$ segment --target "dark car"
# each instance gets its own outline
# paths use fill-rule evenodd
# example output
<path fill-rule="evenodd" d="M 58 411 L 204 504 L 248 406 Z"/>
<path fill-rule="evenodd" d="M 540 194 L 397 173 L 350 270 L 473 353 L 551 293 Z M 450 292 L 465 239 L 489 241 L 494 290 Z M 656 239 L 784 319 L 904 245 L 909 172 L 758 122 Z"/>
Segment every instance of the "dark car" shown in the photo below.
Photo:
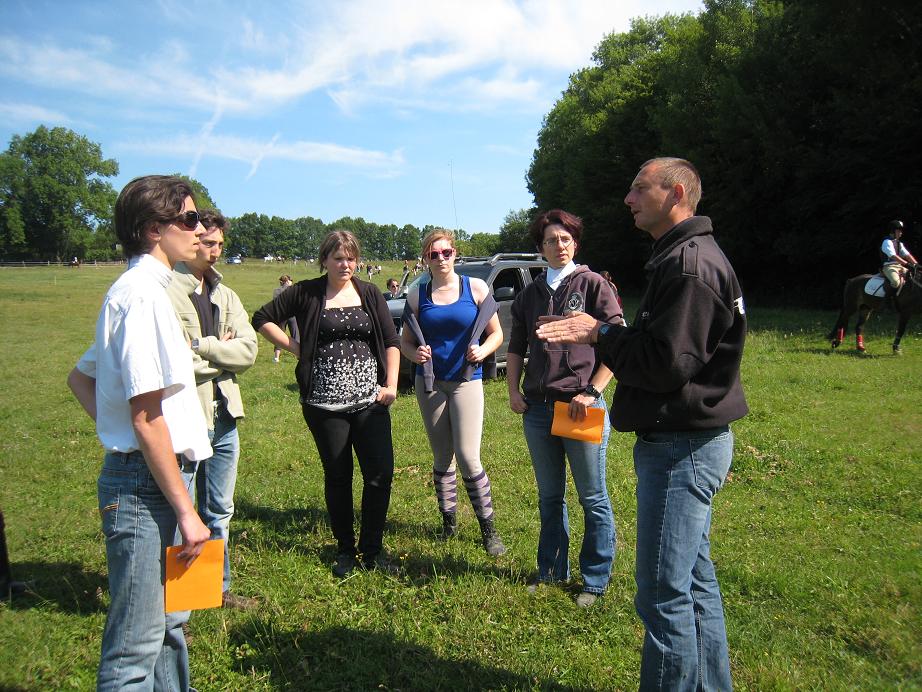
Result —
<path fill-rule="evenodd" d="M 500 370 L 505 369 L 507 352 L 512 326 L 511 308 L 514 298 L 530 283 L 548 267 L 547 262 L 540 254 L 530 253 L 503 253 L 488 257 L 476 257 L 458 258 L 455 265 L 455 273 L 482 279 L 491 290 L 499 308 L 498 312 L 504 338 L 502 345 L 495 352 L 496 367 Z M 402 329 L 402 318 L 407 294 L 411 288 L 429 281 L 429 274 L 425 271 L 407 284 L 402 284 L 398 290 L 398 297 L 388 301 L 390 313 L 398 332 Z M 401 362 L 400 378 L 403 383 L 409 381 L 412 363 L 402 357 Z M 404 281 L 410 281 L 408 276 Z"/>

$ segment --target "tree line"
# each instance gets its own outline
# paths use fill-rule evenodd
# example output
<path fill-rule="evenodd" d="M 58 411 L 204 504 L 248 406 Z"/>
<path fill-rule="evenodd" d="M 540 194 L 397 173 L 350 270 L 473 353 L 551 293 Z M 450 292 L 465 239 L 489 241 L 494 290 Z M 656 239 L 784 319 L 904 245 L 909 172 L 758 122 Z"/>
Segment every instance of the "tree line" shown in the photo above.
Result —
<path fill-rule="evenodd" d="M 13 136 L 6 152 L 0 154 L 0 258 L 8 260 L 33 259 L 63 261 L 76 256 L 80 261 L 118 259 L 120 254 L 112 225 L 113 210 L 117 192 L 106 179 L 119 174 L 118 162 L 103 157 L 100 145 L 67 128 L 40 126 L 30 134 Z M 309 258 L 317 256 L 320 243 L 329 231 L 342 229 L 352 231 L 359 238 L 365 259 L 389 260 L 417 258 L 420 254 L 422 237 L 435 227 L 373 223 L 360 218 L 344 217 L 330 223 L 309 216 L 293 219 L 254 213 L 229 218 L 231 229 L 227 236 L 226 253 L 253 257 L 276 256 Z M 486 233 L 469 234 L 458 228 L 459 251 L 467 255 L 486 255 L 499 251 L 499 236 Z M 197 208 L 219 208 L 204 185 L 193 178 L 180 176 L 192 185 Z"/>
<path fill-rule="evenodd" d="M 567 88 L 544 119 L 526 179 L 535 206 L 508 213 L 497 235 L 456 230 L 464 255 L 488 255 L 498 251 L 534 251 L 526 230 L 537 209 L 564 208 L 584 218 L 585 229 L 578 259 L 596 269 L 609 269 L 622 287 L 640 287 L 651 244 L 635 227 L 622 200 L 641 162 L 657 155 L 676 155 L 692 160 L 703 174 L 704 195 L 698 212 L 713 217 L 717 236 L 747 290 L 802 302 L 811 297 L 794 278 L 801 277 L 826 303 L 836 302 L 844 277 L 876 268 L 877 250 L 891 218 L 906 222 L 908 244 L 918 253 L 920 238 L 922 59 L 922 4 L 890 0 L 705 0 L 701 14 L 636 18 L 627 32 L 610 34 L 594 49 L 592 64 L 572 74 Z M 0 257 L 7 259 L 103 259 L 117 255 L 111 224 L 111 211 L 116 193 L 105 179 L 118 174 L 118 162 L 103 157 L 99 145 L 68 129 L 40 127 L 25 136 L 14 136 L 0 159 Z M 357 233 L 369 260 L 418 257 L 420 240 L 432 227 L 399 226 L 346 217 L 327 223 L 310 216 L 294 219 L 250 213 L 232 219 L 228 253 L 314 257 L 320 240 L 329 230 L 344 228 Z M 215 206 L 203 185 L 193 180 L 200 206 Z"/>
<path fill-rule="evenodd" d="M 639 286 L 651 243 L 635 228 L 623 199 L 641 163 L 657 155 L 676 155 L 693 161 L 702 173 L 705 193 L 698 212 L 713 217 L 718 240 L 735 265 L 745 289 L 780 296 L 788 288 L 794 300 L 810 299 L 805 286 L 819 288 L 827 301 L 838 301 L 843 278 L 878 267 L 877 250 L 892 218 L 917 226 L 908 238 L 911 246 L 919 243 L 922 142 L 920 138 L 922 82 L 922 4 L 884 0 L 705 0 L 701 14 L 634 19 L 628 32 L 608 35 L 595 50 L 591 65 L 571 75 L 567 89 L 545 117 L 526 179 L 538 209 L 562 207 L 584 218 L 585 227 L 581 259 L 595 268 L 608 268 L 620 283 Z"/>

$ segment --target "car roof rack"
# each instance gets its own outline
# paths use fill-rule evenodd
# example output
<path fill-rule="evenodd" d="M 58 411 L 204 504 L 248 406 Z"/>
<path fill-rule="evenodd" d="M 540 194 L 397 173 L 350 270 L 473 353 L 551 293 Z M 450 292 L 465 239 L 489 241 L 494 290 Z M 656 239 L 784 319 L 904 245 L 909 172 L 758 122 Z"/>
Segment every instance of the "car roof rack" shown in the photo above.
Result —
<path fill-rule="evenodd" d="M 546 261 L 542 254 L 536 253 L 498 253 L 491 256 L 464 256 L 457 258 L 460 263 L 474 262 L 484 262 L 493 265 L 501 261 Z"/>

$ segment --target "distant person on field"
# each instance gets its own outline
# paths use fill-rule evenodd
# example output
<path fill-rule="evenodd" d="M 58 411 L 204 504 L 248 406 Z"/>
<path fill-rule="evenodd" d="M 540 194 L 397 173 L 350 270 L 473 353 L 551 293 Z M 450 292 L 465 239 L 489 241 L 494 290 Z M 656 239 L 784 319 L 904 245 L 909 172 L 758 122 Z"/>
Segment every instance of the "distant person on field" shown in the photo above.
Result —
<path fill-rule="evenodd" d="M 523 429 L 536 479 L 540 525 L 537 554 L 537 576 L 528 586 L 533 593 L 541 584 L 564 583 L 570 579 L 568 507 L 565 498 L 568 465 L 583 512 L 584 533 L 578 559 L 583 586 L 575 602 L 581 607 L 590 608 L 608 587 L 616 550 L 615 522 L 606 480 L 607 448 L 610 430 L 606 420 L 599 443 L 571 439 L 552 434 L 555 403 L 566 403 L 569 419 L 582 422 L 590 409 L 607 410 L 602 393 L 613 376 L 590 345 L 573 344 L 549 348 L 534 333 L 538 319 L 544 315 L 563 315 L 578 310 L 606 322 L 620 324 L 622 312 L 606 280 L 573 260 L 581 242 L 582 220 L 568 212 L 556 209 L 539 214 L 529 228 L 532 241 L 548 262 L 548 269 L 517 295 L 512 307 L 513 327 L 507 355 L 507 384 L 510 409 L 523 416 Z M 519 385 L 524 368 L 524 381 Z"/>
<path fill-rule="evenodd" d="M 399 284 L 397 280 L 393 278 L 389 278 L 387 282 L 387 290 L 383 293 L 385 300 L 391 300 L 399 297 Z"/>
<path fill-rule="evenodd" d="M 294 317 L 287 319 L 283 324 L 276 325 L 283 330 L 287 328 L 292 340 L 296 341 L 300 341 L 300 336 L 297 321 Z M 273 290 L 273 300 L 278 297 L 281 293 L 289 288 L 293 285 L 292 276 L 284 274 L 278 278 L 279 286 Z M 282 348 L 275 347 L 273 357 L 273 362 L 278 363 L 280 359 Z"/>
<path fill-rule="evenodd" d="M 710 552 L 713 497 L 724 484 L 731 465 L 734 440 L 729 424 L 749 412 L 739 378 L 747 322 L 741 290 L 733 268 L 715 241 L 710 218 L 694 215 L 701 193 L 701 178 L 692 163 L 678 158 L 658 158 L 644 162 L 625 199 L 638 228 L 648 233 L 654 241 L 652 256 L 647 263 L 649 282 L 632 327 L 608 323 L 579 312 L 564 318 L 543 318 L 537 333 L 550 350 L 560 343 L 591 343 L 617 381 L 611 412 L 612 425 L 619 431 L 635 431 L 634 464 L 637 478 L 636 609 L 645 627 L 640 676 L 641 690 L 731 690 L 732 686 L 722 598 Z"/>
<path fill-rule="evenodd" d="M 319 263 L 325 274 L 315 279 L 299 282 L 254 313 L 252 325 L 275 345 L 291 352 L 299 360 L 294 373 L 299 385 L 302 414 L 314 438 L 323 467 L 325 499 L 338 551 L 331 571 L 342 579 L 354 570 L 358 561 L 365 569 L 380 569 L 390 572 L 396 569 L 383 552 L 383 540 L 394 469 L 390 406 L 395 401 L 400 358 L 399 339 L 381 290 L 355 276 L 360 249 L 358 241 L 349 231 L 333 231 L 320 243 Z M 361 530 L 356 547 L 352 486 L 354 449 L 362 473 Z M 303 339 L 300 343 L 288 337 L 277 325 L 293 317 L 297 318 Z"/>
<path fill-rule="evenodd" d="M 115 232 L 129 261 L 128 268 L 107 291 L 96 326 L 95 340 L 68 376 L 68 385 L 95 424 L 106 454 L 98 482 L 98 504 L 105 538 L 110 598 L 97 679 L 97 690 L 152 689 L 189 690 L 188 652 L 182 629 L 189 612 L 164 613 L 164 548 L 181 542 L 180 559 L 191 565 L 211 535 L 194 508 L 191 493 L 196 466 L 212 455 L 207 426 L 196 391 L 191 352 L 166 291 L 177 262 L 194 260 L 203 232 L 188 183 L 173 176 L 148 176 L 134 179 L 120 192 L 115 205 Z"/>
<path fill-rule="evenodd" d="M 433 481 L 442 522 L 441 538 L 445 540 L 457 534 L 457 480 L 458 470 L 480 526 L 483 548 L 492 556 L 502 555 L 507 551 L 496 529 L 491 482 L 481 462 L 481 441 L 483 428 L 484 400 L 481 363 L 503 343 L 503 334 L 497 313 L 497 305 L 486 283 L 481 279 L 459 275 L 455 271 L 456 250 L 454 236 L 450 231 L 438 229 L 427 234 L 422 243 L 423 255 L 431 276 L 430 281 L 419 284 L 407 297 L 404 318 L 411 325 L 403 329 L 401 343 L 402 354 L 418 366 L 415 382 L 416 396 L 433 455 Z"/>
<path fill-rule="evenodd" d="M 228 222 L 217 210 L 202 210 L 200 219 L 205 231 L 194 259 L 176 263 L 167 291 L 192 349 L 198 395 L 208 425 L 213 454 L 205 463 L 200 464 L 196 476 L 196 497 L 199 516 L 211 531 L 211 539 L 224 539 L 223 607 L 244 609 L 256 606 L 256 600 L 229 592 L 231 580 L 229 557 L 229 524 L 234 512 L 234 494 L 240 450 L 237 421 L 245 416 L 237 376 L 253 365 L 257 355 L 257 337 L 238 295 L 222 283 L 222 277 L 215 267 L 222 254 Z"/>
<path fill-rule="evenodd" d="M 901 241 L 904 225 L 901 220 L 892 220 L 889 225 L 889 233 L 882 243 L 880 252 L 883 262 L 881 272 L 887 280 L 885 284 L 885 292 L 888 297 L 894 298 L 898 295 L 908 268 L 916 264 L 916 260 Z"/>

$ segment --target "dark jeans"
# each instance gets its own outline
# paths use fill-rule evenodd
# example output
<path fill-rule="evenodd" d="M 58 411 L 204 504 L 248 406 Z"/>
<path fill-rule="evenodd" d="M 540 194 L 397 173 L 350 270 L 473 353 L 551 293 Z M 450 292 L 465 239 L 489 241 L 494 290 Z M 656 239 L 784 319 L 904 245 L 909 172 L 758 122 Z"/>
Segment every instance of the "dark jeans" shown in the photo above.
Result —
<path fill-rule="evenodd" d="M 348 413 L 332 412 L 302 403 L 303 415 L 316 443 L 324 470 L 325 499 L 333 533 L 337 541 L 339 552 L 355 553 L 354 515 L 352 502 L 353 448 L 358 459 L 364 483 L 361 504 L 361 530 L 357 549 L 368 562 L 382 551 L 383 534 L 390 497 L 394 466 L 390 412 L 388 407 L 375 403 L 360 411 Z"/>

